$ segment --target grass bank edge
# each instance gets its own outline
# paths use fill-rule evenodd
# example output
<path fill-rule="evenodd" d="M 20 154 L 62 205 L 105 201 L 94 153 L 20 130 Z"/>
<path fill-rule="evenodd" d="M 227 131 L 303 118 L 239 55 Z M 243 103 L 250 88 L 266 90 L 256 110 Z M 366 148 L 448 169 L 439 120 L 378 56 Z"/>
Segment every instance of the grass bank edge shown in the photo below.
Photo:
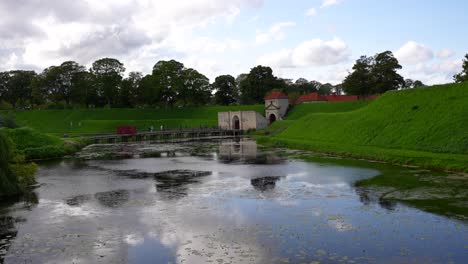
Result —
<path fill-rule="evenodd" d="M 354 159 L 365 159 L 371 161 L 379 161 L 391 164 L 407 166 L 415 166 L 428 169 L 461 172 L 468 172 L 468 155 L 458 154 L 437 153 L 399 149 L 391 149 L 369 146 L 361 146 L 345 145 L 340 143 L 336 143 L 290 139 L 276 138 L 278 137 L 258 136 L 254 136 L 259 144 L 277 147 L 284 147 L 294 149 L 311 151 L 323 154 L 332 155 Z"/>

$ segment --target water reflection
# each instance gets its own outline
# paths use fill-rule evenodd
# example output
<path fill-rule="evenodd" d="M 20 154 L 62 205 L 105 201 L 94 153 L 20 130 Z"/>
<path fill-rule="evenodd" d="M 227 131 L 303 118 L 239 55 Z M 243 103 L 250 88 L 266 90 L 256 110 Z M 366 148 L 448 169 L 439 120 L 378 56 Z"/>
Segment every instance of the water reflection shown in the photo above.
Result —
<path fill-rule="evenodd" d="M 389 190 L 382 188 L 378 189 L 370 187 L 356 187 L 356 192 L 359 196 L 360 201 L 364 204 L 366 205 L 377 204 L 382 208 L 388 210 L 395 210 L 397 206 L 397 202 L 395 201 L 383 199 L 382 195 Z"/>
<path fill-rule="evenodd" d="M 265 153 L 249 142 L 225 142 L 220 145 L 205 143 L 200 146 L 186 145 L 178 146 L 174 156 L 164 155 L 139 159 L 86 161 L 80 165 L 69 161 L 41 166 L 37 180 L 43 185 L 39 188 L 39 204 L 23 211 L 16 203 L 8 205 L 6 210 L 0 210 L 1 219 L 7 219 L 0 229 L 11 235 L 8 247 L 2 246 L 4 235 L 0 239 L 0 250 L 7 250 L 6 263 L 248 263 L 309 263 L 318 261 L 324 263 L 349 262 L 360 263 L 397 262 L 401 263 L 462 262 L 467 256 L 465 246 L 468 242 L 468 228 L 466 223 L 434 215 L 398 204 L 380 203 L 381 193 L 377 190 L 355 188 L 353 182 L 379 175 L 379 170 L 320 163 L 310 163 L 294 160 L 271 162 L 279 159 L 272 153 Z M 196 147 L 195 152 L 186 149 Z"/>
<path fill-rule="evenodd" d="M 10 212 L 19 211 L 17 212 L 29 211 L 37 205 L 38 201 L 38 197 L 36 193 L 32 191 L 28 191 L 21 197 L 13 197 L 5 198 L 4 196 L 0 202 L 0 264 L 4 263 L 4 258 L 8 251 L 12 243 L 15 239 L 18 233 L 17 226 L 22 223 L 26 222 L 26 219 L 21 216 L 16 216 Z"/>
<path fill-rule="evenodd" d="M 114 191 L 100 192 L 95 194 L 95 198 L 99 201 L 99 203 L 107 207 L 114 208 L 122 207 L 124 204 L 128 202 L 129 198 L 129 192 L 126 190 L 112 190 Z"/>
<path fill-rule="evenodd" d="M 276 185 L 276 182 L 282 178 L 279 176 L 266 176 L 268 177 L 263 177 L 259 178 L 251 179 L 251 184 L 255 189 L 263 192 L 266 191 L 274 189 Z"/>
<path fill-rule="evenodd" d="M 156 181 L 156 189 L 158 193 L 162 193 L 168 198 L 179 198 L 187 195 L 187 190 L 190 184 L 200 183 L 200 177 L 208 176 L 212 174 L 212 172 L 208 171 L 177 170 L 172 170 L 170 171 L 166 171 L 155 173 L 154 177 Z"/>
<path fill-rule="evenodd" d="M 276 155 L 270 152 L 264 152 L 259 150 L 256 142 L 250 139 L 239 139 L 241 140 L 224 141 L 219 144 L 219 160 L 224 163 L 236 163 L 259 164 L 277 164 L 283 161 L 283 159 Z"/>

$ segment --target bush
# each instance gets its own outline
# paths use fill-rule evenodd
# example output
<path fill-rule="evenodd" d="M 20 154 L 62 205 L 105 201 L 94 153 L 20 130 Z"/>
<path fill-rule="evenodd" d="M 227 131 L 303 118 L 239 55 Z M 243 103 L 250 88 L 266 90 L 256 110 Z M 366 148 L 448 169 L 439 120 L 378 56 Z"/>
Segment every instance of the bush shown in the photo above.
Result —
<path fill-rule="evenodd" d="M 29 128 L 20 128 L 18 129 L 7 129 L 3 131 L 9 137 L 10 137 L 13 142 L 16 146 L 17 150 L 22 151 L 28 148 L 37 148 L 45 146 L 56 146 L 64 144 L 61 139 L 57 137 L 44 134 Z"/>
<path fill-rule="evenodd" d="M 34 163 L 16 163 L 11 166 L 12 171 L 17 178 L 20 186 L 23 190 L 29 186 L 36 184 L 36 181 L 34 176 L 38 169 L 38 165 Z"/>
<path fill-rule="evenodd" d="M 14 117 L 12 116 L 0 116 L 0 129 L 1 127 L 10 128 L 18 128 L 18 125 L 17 125 Z"/>
<path fill-rule="evenodd" d="M 35 147 L 29 148 L 25 148 L 22 152 L 27 160 L 39 160 L 55 158 L 60 158 L 66 155 L 67 153 L 64 148 L 63 146 L 54 146 L 51 145 L 47 146 Z"/>
<path fill-rule="evenodd" d="M 13 195 L 19 193 L 20 191 L 18 180 L 11 170 L 9 162 L 12 158 L 12 144 L 11 140 L 4 135 L 0 134 L 0 197 L 2 196 Z"/>
<path fill-rule="evenodd" d="M 0 101 L 0 110 L 8 110 L 12 109 L 12 105 L 4 101 Z"/>

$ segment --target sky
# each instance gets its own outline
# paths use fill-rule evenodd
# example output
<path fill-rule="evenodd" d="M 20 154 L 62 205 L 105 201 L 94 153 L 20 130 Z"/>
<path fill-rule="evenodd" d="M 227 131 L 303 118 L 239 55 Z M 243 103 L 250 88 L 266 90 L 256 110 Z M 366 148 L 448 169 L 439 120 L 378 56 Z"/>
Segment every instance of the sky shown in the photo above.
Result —
<path fill-rule="evenodd" d="M 123 62 L 128 72 L 140 71 L 147 75 L 157 61 L 174 59 L 206 75 L 212 81 L 218 75 L 247 73 L 257 65 L 271 66 L 276 76 L 291 79 L 303 78 L 335 84 L 340 83 L 352 69 L 354 62 L 362 55 L 370 56 L 388 50 L 392 51 L 404 68 L 399 72 L 406 78 L 417 79 L 427 84 L 451 83 L 453 74 L 460 72 L 464 55 L 468 52 L 468 1 L 464 0 L 269 0 L 75 0 L 0 0 L 0 71 L 19 69 L 41 71 L 47 67 L 71 60 L 90 67 L 93 61 L 105 57 L 115 58 Z"/>

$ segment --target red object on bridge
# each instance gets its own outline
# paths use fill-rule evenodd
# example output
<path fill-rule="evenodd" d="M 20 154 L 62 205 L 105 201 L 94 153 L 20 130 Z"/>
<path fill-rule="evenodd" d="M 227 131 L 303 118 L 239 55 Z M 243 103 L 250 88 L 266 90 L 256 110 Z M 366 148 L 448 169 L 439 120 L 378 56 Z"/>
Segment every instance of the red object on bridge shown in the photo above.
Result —
<path fill-rule="evenodd" d="M 135 135 L 137 132 L 137 130 L 135 126 L 123 125 L 117 127 L 117 134 L 122 135 Z"/>

